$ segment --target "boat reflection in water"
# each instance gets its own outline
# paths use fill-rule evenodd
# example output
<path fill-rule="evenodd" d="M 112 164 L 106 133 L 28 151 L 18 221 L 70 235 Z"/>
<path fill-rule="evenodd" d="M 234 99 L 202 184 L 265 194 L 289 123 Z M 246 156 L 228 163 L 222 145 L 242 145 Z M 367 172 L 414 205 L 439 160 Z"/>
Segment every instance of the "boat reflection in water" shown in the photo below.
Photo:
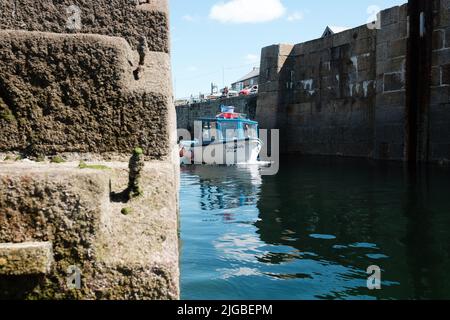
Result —
<path fill-rule="evenodd" d="M 450 189 L 450 170 L 437 168 L 415 175 L 405 171 L 402 164 L 378 164 L 366 161 L 319 158 L 283 159 L 278 176 L 260 176 L 258 167 L 247 168 L 194 166 L 182 168 L 181 208 L 182 266 L 182 298 L 189 299 L 432 299 L 450 298 L 450 277 L 447 273 L 450 267 L 450 201 L 447 194 Z M 382 270 L 382 290 L 371 291 L 367 287 L 367 267 L 377 264 Z"/>
<path fill-rule="evenodd" d="M 262 183 L 262 177 L 260 173 L 260 167 L 257 165 L 240 165 L 236 166 L 231 170 L 225 166 L 200 166 L 193 167 L 189 172 L 195 172 L 199 179 L 201 205 L 201 209 L 205 211 L 234 209 L 250 205 L 257 205 L 259 190 Z M 236 173 L 240 178 L 239 182 L 233 178 Z"/>

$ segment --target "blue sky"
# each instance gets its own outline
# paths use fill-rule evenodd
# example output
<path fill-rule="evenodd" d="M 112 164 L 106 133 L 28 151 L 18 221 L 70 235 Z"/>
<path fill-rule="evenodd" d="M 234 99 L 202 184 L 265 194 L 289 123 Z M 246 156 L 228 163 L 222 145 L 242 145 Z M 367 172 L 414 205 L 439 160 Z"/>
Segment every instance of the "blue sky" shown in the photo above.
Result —
<path fill-rule="evenodd" d="M 255 66 L 259 66 L 260 49 L 271 44 L 284 43 L 299 43 L 320 37 L 326 26 L 354 27 L 366 23 L 377 8 L 382 9 L 405 3 L 407 0 L 347 0 L 343 1 L 323 0 L 308 1 L 304 0 L 170 0 L 171 18 L 172 62 L 175 96 L 180 98 L 209 92 L 211 82 L 217 83 L 221 87 L 228 85 L 247 73 Z"/>

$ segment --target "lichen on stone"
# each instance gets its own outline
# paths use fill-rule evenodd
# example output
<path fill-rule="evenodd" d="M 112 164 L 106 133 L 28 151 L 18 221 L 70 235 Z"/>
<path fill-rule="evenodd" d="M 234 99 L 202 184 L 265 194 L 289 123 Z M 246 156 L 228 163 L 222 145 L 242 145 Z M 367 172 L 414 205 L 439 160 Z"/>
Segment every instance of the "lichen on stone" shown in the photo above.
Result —
<path fill-rule="evenodd" d="M 144 156 L 144 152 L 142 148 L 135 148 L 132 156 L 129 163 L 129 179 L 128 188 L 129 200 L 143 195 L 143 190 L 141 184 L 141 173 L 145 165 Z"/>

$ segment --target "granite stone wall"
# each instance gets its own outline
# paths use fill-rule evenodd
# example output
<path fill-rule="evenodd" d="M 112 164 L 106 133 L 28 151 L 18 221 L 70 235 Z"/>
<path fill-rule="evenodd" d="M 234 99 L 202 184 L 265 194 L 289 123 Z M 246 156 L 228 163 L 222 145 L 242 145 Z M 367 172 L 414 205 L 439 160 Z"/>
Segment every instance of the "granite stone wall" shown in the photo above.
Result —
<path fill-rule="evenodd" d="M 375 58 L 376 32 L 364 26 L 334 35 L 293 46 L 285 45 L 267 47 L 262 50 L 260 100 L 258 100 L 257 119 L 263 123 L 263 128 L 279 128 L 281 135 L 281 151 L 288 153 L 296 153 L 326 155 L 370 156 L 373 148 L 373 127 L 375 88 Z"/>
<path fill-rule="evenodd" d="M 381 21 L 381 29 L 377 31 L 376 46 L 376 68 L 377 92 L 375 104 L 376 111 L 375 116 L 374 158 L 380 159 L 403 160 L 405 155 L 405 130 L 406 82 L 407 28 L 407 4 L 382 11 L 380 15 Z"/>
<path fill-rule="evenodd" d="M 435 16 L 434 23 L 432 62 L 432 80 L 431 91 L 430 112 L 429 119 L 430 123 L 429 132 L 429 155 L 430 159 L 441 160 L 450 159 L 450 0 L 441 0 L 434 3 Z"/>
<path fill-rule="evenodd" d="M 429 62 L 426 48 L 420 55 L 421 63 L 433 65 L 430 73 L 426 67 L 421 67 L 422 73 L 416 75 L 413 67 L 408 67 L 408 61 L 415 61 L 413 57 L 417 48 L 409 45 L 410 27 L 419 33 L 420 23 L 414 20 L 415 26 L 409 26 L 408 19 L 410 5 L 406 4 L 384 10 L 379 14 L 379 28 L 369 28 L 365 25 L 329 36 L 296 45 L 283 44 L 270 46 L 262 49 L 259 99 L 256 114 L 262 128 L 281 130 L 281 152 L 320 155 L 352 156 L 388 160 L 408 160 L 408 150 L 417 150 L 417 161 L 447 162 L 450 158 L 449 150 L 450 142 L 448 109 L 449 93 L 448 68 L 450 56 L 448 45 L 449 37 L 449 0 L 433 0 L 433 12 L 425 15 L 426 30 L 419 42 L 424 46 L 432 40 L 433 52 Z M 420 90 L 420 98 L 412 97 Z M 414 115 L 414 107 L 418 114 L 416 119 Z M 418 144 L 411 148 L 411 143 Z"/>

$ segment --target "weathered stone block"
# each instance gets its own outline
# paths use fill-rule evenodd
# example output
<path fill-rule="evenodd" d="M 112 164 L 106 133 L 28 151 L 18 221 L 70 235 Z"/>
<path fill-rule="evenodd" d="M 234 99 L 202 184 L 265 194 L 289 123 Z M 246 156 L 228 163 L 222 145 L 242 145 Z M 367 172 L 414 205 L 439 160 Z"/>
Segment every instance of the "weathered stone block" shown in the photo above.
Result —
<path fill-rule="evenodd" d="M 287 109 L 288 115 L 305 114 L 303 113 L 311 114 L 313 111 L 313 104 L 309 102 L 307 102 L 305 103 L 295 104 L 289 105 Z"/>
<path fill-rule="evenodd" d="M 2 0 L 0 4 L 0 30 L 21 30 L 60 33 L 81 33 L 120 37 L 125 38 L 133 49 L 138 49 L 141 37 L 145 37 L 150 51 L 169 52 L 169 34 L 167 0 L 138 1 L 122 0 L 99 0 L 95 1 L 85 0 L 63 0 L 59 1 L 45 0 L 36 1 L 30 0 Z M 80 26 L 74 29 L 70 27 L 70 21 L 77 21 L 79 16 Z M 76 6 L 75 9 L 69 10 L 69 6 Z"/>
<path fill-rule="evenodd" d="M 400 39 L 407 38 L 408 34 L 408 30 L 406 21 L 401 21 L 398 23 L 396 23 L 384 26 L 377 32 L 377 42 L 381 42 L 390 41 L 397 39 Z"/>
<path fill-rule="evenodd" d="M 397 91 L 405 89 L 405 85 L 404 76 L 402 73 L 386 73 L 384 76 L 384 92 Z"/>
<path fill-rule="evenodd" d="M 256 119 L 257 119 L 260 125 L 260 128 L 265 129 L 278 129 L 280 128 L 277 120 L 277 116 L 279 112 L 279 108 L 278 93 L 269 93 L 263 92 L 259 93 L 257 105 Z"/>
<path fill-rule="evenodd" d="M 376 67 L 375 60 L 375 52 L 373 51 L 369 51 L 371 52 L 366 52 L 360 55 L 353 57 L 356 58 L 358 71 L 366 71 L 373 70 L 375 74 Z"/>
<path fill-rule="evenodd" d="M 450 85 L 450 64 L 444 64 L 446 65 L 442 65 L 441 68 L 442 76 L 441 74 L 442 80 L 442 85 Z"/>
<path fill-rule="evenodd" d="M 447 0 L 441 0 L 439 1 L 435 1 L 436 4 L 440 5 L 439 12 L 435 20 L 435 26 L 438 27 L 443 27 L 441 26 L 448 27 L 450 24 L 450 18 L 449 1 Z"/>
<path fill-rule="evenodd" d="M 333 41 L 332 40 L 332 45 L 333 47 L 337 47 L 351 43 L 353 39 L 353 36 L 355 29 L 350 29 L 352 30 L 348 30 L 332 35 L 331 37 Z"/>
<path fill-rule="evenodd" d="M 404 108 L 404 107 L 406 103 L 406 95 L 404 91 L 400 91 L 396 92 L 386 92 L 381 94 L 377 94 L 376 101 L 377 110 L 380 107 L 384 107 L 388 108 L 393 107 L 399 107 Z"/>
<path fill-rule="evenodd" d="M 278 59 L 279 51 L 279 45 L 272 45 L 270 46 L 269 46 L 262 48 L 261 56 L 264 58 L 274 58 Z"/>
<path fill-rule="evenodd" d="M 376 40 L 375 36 L 366 38 L 360 39 L 358 39 L 353 43 L 352 48 L 352 55 L 363 55 L 369 52 L 371 53 L 375 53 L 376 45 Z"/>
<path fill-rule="evenodd" d="M 448 143 L 432 143 L 431 146 L 431 160 L 438 161 L 449 161 L 450 159 L 450 144 Z"/>
<path fill-rule="evenodd" d="M 0 243 L 0 276 L 23 276 L 36 275 L 40 274 L 44 275 L 50 272 L 53 261 L 54 260 L 52 246 L 50 242 L 27 242 L 23 243 Z"/>
<path fill-rule="evenodd" d="M 388 58 L 389 50 L 389 45 L 388 47 L 389 42 L 385 41 L 387 42 L 377 42 L 376 51 L 376 61 L 379 62 L 386 60 Z"/>
<path fill-rule="evenodd" d="M 393 58 L 401 57 L 405 57 L 407 53 L 407 40 L 406 38 L 404 39 L 398 39 L 390 41 L 387 47 L 388 49 L 388 57 Z"/>
<path fill-rule="evenodd" d="M 431 90 L 431 95 L 430 104 L 433 105 L 444 104 L 449 102 L 450 90 L 450 86 L 442 86 L 438 87 L 432 87 Z"/>
<path fill-rule="evenodd" d="M 400 8 L 401 7 L 398 6 L 383 10 L 380 12 L 381 22 L 381 27 L 383 28 L 389 25 L 396 24 L 400 21 Z"/>
<path fill-rule="evenodd" d="M 388 106 L 380 105 L 376 108 L 375 115 L 375 123 L 380 124 L 400 124 L 405 123 L 405 119 L 406 115 L 405 113 L 405 109 L 403 105 L 393 106 Z"/>
<path fill-rule="evenodd" d="M 404 130 L 403 126 L 385 126 L 381 127 L 376 127 L 376 135 L 374 155 L 374 159 L 389 160 L 402 160 L 404 157 Z"/>
<path fill-rule="evenodd" d="M 408 18 L 408 4 L 406 3 L 399 7 L 399 18 L 401 22 L 407 22 Z"/>
<path fill-rule="evenodd" d="M 450 48 L 446 48 L 438 51 L 434 51 L 432 54 L 432 64 L 433 66 L 437 66 L 441 65 L 448 64 L 450 63 Z"/>
<path fill-rule="evenodd" d="M 376 66 L 376 70 L 378 75 L 385 73 L 390 73 L 397 72 L 399 73 L 405 71 L 406 65 L 406 57 L 398 57 L 396 58 L 391 58 L 387 60 L 381 61 L 377 61 Z"/>
<path fill-rule="evenodd" d="M 441 84 L 441 68 L 439 67 L 432 67 L 431 85 L 434 86 L 440 86 Z"/>
<path fill-rule="evenodd" d="M 434 30 L 433 33 L 432 46 L 433 50 L 439 50 L 443 48 L 444 48 L 445 40 L 445 30 L 441 29 L 439 30 Z"/>
<path fill-rule="evenodd" d="M 169 56 L 164 53 L 147 53 L 146 74 L 136 81 L 133 73 L 138 64 L 124 39 L 93 35 L 64 35 L 44 33 L 12 31 L 0 31 L 0 111 L 11 115 L 10 119 L 0 118 L 0 151 L 19 151 L 29 155 L 71 152 L 85 153 L 89 152 L 127 154 L 137 145 L 142 146 L 147 152 L 147 156 L 152 159 L 162 159 L 169 156 L 172 145 L 171 128 L 174 124 L 175 116 L 171 101 L 170 68 Z"/>
<path fill-rule="evenodd" d="M 23 282 L 0 273 L 0 298 L 37 299 L 177 299 L 179 295 L 177 193 L 178 176 L 173 163 L 147 162 L 141 176 L 143 195 L 128 202 L 124 196 L 128 183 L 127 163 L 103 163 L 107 169 L 79 169 L 78 163 L 50 164 L 20 163 L 0 163 L 0 243 L 14 243 L 13 248 L 20 248 L 24 242 L 52 242 L 54 262 L 47 273 L 28 277 Z M 81 270 L 81 288 L 73 290 L 67 287 L 68 269 L 71 265 Z M 43 257 L 50 253 L 47 245 L 38 256 Z M 46 271 L 42 262 L 40 267 L 35 271 Z M 0 245 L 0 260 L 4 258 Z M 128 215 L 121 214 L 126 207 Z"/>
<path fill-rule="evenodd" d="M 259 86 L 259 91 L 264 92 L 277 92 L 279 89 L 279 82 L 271 81 L 269 82 L 261 83 Z"/>
<path fill-rule="evenodd" d="M 434 104 L 430 106 L 430 112 L 429 117 L 430 123 L 434 124 L 430 128 L 432 131 L 435 127 L 434 123 L 437 126 L 441 126 L 450 123 L 450 101 L 445 102 L 447 103 L 438 104 Z M 450 133 L 449 131 L 447 130 L 450 130 L 450 126 L 447 126 L 447 129 L 443 131 L 443 134 L 441 137 L 449 140 L 450 142 L 450 134 L 448 135 L 444 134 L 445 133 Z"/>
<path fill-rule="evenodd" d="M 364 24 L 362 25 L 352 29 L 352 39 L 355 41 L 359 40 L 357 39 L 371 38 L 375 38 L 376 36 L 377 31 L 374 29 L 369 29 L 366 24 Z"/>
<path fill-rule="evenodd" d="M 450 46 L 450 27 L 445 28 L 442 32 L 443 32 L 443 42 L 444 42 L 443 44 L 445 48 L 449 48 Z"/>
<path fill-rule="evenodd" d="M 433 124 L 432 128 L 430 128 L 430 139 L 433 143 L 448 144 L 450 141 L 450 127 L 448 126 L 448 122 L 440 121 L 434 121 Z"/>

